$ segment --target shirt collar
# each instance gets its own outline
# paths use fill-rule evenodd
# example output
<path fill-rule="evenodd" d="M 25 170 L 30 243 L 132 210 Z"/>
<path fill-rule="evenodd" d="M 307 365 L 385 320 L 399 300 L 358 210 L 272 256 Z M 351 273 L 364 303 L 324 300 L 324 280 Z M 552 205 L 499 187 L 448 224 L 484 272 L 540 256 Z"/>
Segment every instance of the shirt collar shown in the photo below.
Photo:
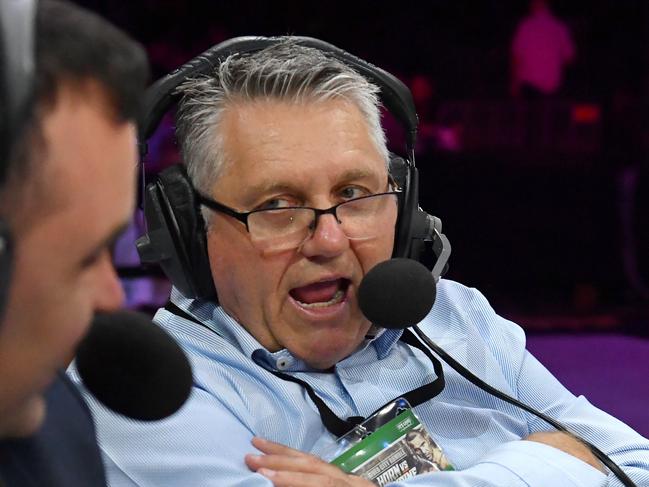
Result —
<path fill-rule="evenodd" d="M 287 372 L 294 371 L 314 371 L 305 362 L 294 356 L 286 348 L 276 352 L 269 352 L 240 324 L 225 312 L 223 308 L 210 301 L 187 298 L 174 287 L 171 292 L 170 300 L 177 306 L 194 317 L 210 329 L 236 347 L 245 355 L 263 367 Z M 361 353 L 371 345 L 375 348 L 378 359 L 384 358 L 399 339 L 403 330 L 383 329 L 379 328 L 370 330 L 371 335 L 366 338 L 352 356 Z"/>

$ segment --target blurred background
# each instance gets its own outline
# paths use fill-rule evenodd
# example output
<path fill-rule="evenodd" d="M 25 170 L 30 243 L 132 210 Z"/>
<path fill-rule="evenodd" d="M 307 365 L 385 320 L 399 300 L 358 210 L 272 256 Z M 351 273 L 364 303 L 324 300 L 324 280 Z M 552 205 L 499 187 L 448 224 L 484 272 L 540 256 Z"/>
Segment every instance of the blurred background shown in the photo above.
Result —
<path fill-rule="evenodd" d="M 220 41 L 239 35 L 306 35 L 326 40 L 395 74 L 412 89 L 420 119 L 417 165 L 421 176 L 421 207 L 441 218 L 454 248 L 447 277 L 481 289 L 499 313 L 528 330 L 529 347 L 573 392 L 582 393 L 649 436 L 649 421 L 647 417 L 649 329 L 649 164 L 646 159 L 649 149 L 649 3 L 645 0 L 575 0 L 554 2 L 515 0 L 430 0 L 426 2 L 326 2 L 137 0 L 132 2 L 85 0 L 77 2 L 105 15 L 146 45 L 157 79 Z M 140 270 L 132 241 L 144 231 L 138 214 L 131 228 L 115 249 L 131 307 L 153 310 L 166 301 L 169 286 L 156 269 Z M 146 166 L 147 180 L 166 165 L 179 162 L 173 137 L 173 118 L 169 116 L 151 141 Z M 387 114 L 384 123 L 393 152 L 403 153 L 403 136 Z"/>

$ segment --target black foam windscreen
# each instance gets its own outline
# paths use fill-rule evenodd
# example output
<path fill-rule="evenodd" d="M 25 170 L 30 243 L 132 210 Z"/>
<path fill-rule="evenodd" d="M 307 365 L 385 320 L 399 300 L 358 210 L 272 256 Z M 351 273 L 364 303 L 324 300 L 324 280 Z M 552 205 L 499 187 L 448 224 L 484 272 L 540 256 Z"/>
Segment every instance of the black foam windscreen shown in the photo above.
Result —
<path fill-rule="evenodd" d="M 121 414 L 138 420 L 151 421 L 162 419 L 174 413 L 184 404 L 190 393 L 192 384 L 192 372 L 188 359 L 177 343 L 163 330 L 154 324 L 143 314 L 127 311 L 97 315 L 88 333 L 78 348 L 76 363 L 79 374 L 89 391 L 107 407 Z"/>
<path fill-rule="evenodd" d="M 430 271 L 423 265 L 415 260 L 403 258 L 395 258 L 383 262 L 375 266 L 365 275 L 359 287 L 358 294 L 359 305 L 362 312 L 373 324 L 386 328 L 403 329 L 417 324 L 430 312 L 436 297 L 435 281 Z"/>

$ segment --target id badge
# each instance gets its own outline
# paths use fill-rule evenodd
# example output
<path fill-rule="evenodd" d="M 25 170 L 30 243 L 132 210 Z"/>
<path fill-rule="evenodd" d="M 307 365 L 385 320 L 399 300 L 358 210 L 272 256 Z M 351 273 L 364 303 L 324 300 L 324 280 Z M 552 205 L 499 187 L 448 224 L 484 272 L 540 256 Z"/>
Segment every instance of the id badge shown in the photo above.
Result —
<path fill-rule="evenodd" d="M 346 472 L 360 476 L 380 486 L 388 483 L 413 477 L 420 474 L 443 470 L 454 470 L 440 447 L 432 438 L 405 399 L 401 398 L 388 404 L 344 436 L 337 440 L 334 450 L 329 453 L 330 463 L 336 465 Z"/>

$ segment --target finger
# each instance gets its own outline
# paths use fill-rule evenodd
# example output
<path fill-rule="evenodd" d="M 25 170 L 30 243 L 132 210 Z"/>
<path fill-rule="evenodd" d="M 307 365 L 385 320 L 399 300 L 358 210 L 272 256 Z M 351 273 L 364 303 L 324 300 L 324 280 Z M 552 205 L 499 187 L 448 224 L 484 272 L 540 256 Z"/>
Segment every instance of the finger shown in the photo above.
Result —
<path fill-rule="evenodd" d="M 307 454 L 302 452 L 278 443 L 273 442 L 260 437 L 254 437 L 251 442 L 252 442 L 253 446 L 262 452 L 268 454 L 284 455 L 286 456 L 297 457 L 310 456 Z"/>
<path fill-rule="evenodd" d="M 246 464 L 251 470 L 256 471 L 263 468 L 279 471 L 287 471 L 322 474 L 334 477 L 346 475 L 337 467 L 324 462 L 317 458 L 310 455 L 305 455 L 298 457 L 292 457 L 284 455 L 246 455 L 244 459 Z"/>
<path fill-rule="evenodd" d="M 278 471 L 262 468 L 258 472 L 273 482 L 274 487 L 345 487 L 349 484 L 344 483 L 340 483 L 336 480 L 322 475 L 309 473 Z"/>
<path fill-rule="evenodd" d="M 375 484 L 363 478 L 350 475 L 345 475 L 341 477 L 330 477 L 325 475 L 296 472 L 275 471 L 268 469 L 260 469 L 258 472 L 273 482 L 274 487 L 375 487 Z"/>

